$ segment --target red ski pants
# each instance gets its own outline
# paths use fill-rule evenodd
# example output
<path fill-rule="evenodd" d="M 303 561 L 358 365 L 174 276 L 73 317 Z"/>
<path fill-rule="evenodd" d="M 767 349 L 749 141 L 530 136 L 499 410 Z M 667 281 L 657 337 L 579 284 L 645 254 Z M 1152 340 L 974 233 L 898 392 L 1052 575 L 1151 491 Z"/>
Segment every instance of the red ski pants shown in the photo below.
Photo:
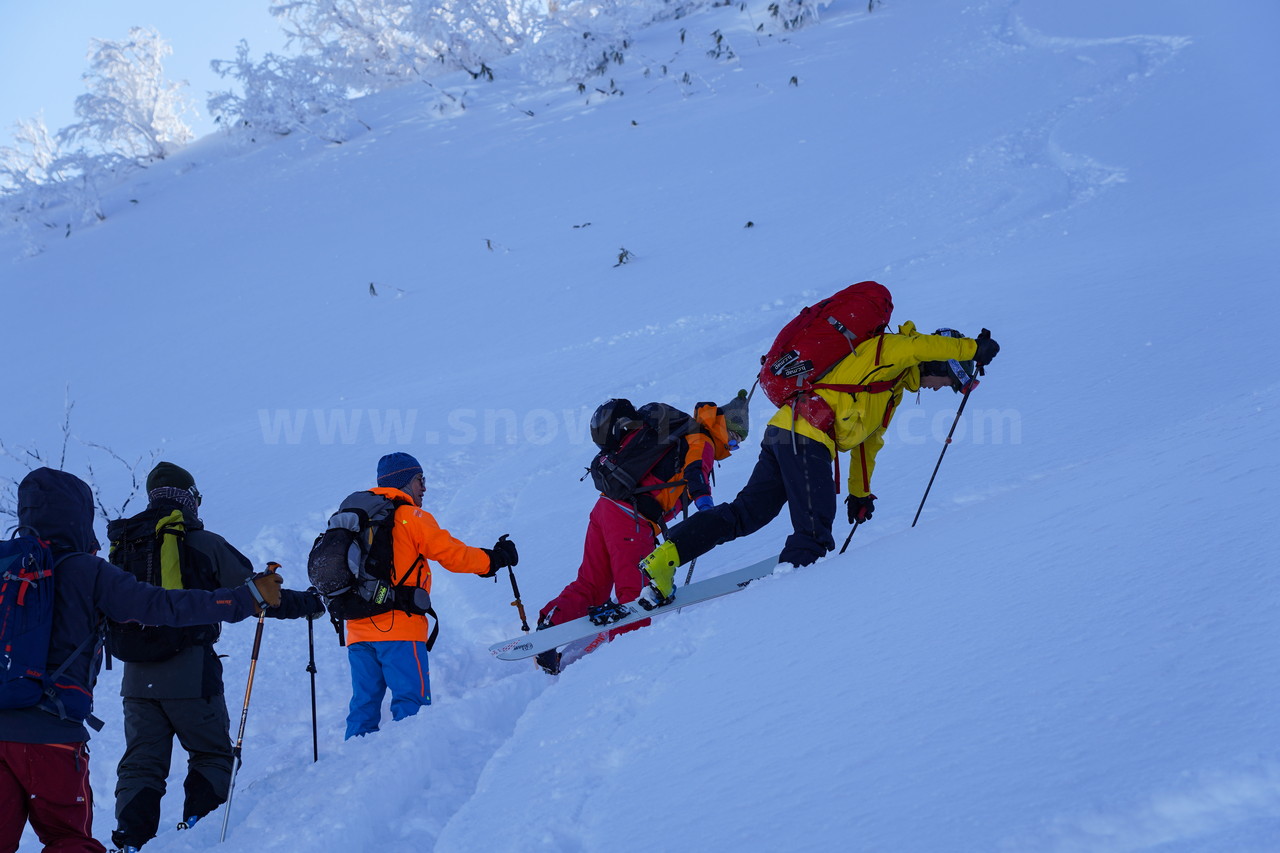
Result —
<path fill-rule="evenodd" d="M 86 744 L 30 744 L 0 740 L 0 853 L 15 853 L 25 825 L 29 821 L 47 851 L 62 853 L 105 853 L 106 848 L 92 837 L 92 796 L 89 783 L 89 758 Z"/>
<path fill-rule="evenodd" d="M 556 607 L 552 622 L 560 624 L 586 615 L 590 607 L 604 603 L 616 589 L 616 599 L 620 604 L 633 601 L 642 589 L 643 582 L 638 563 L 658 545 L 652 527 L 646 520 L 636 518 L 612 501 L 601 496 L 591 511 L 585 540 L 583 558 L 575 580 L 539 612 L 543 616 Z M 643 625 L 636 623 L 623 630 L 632 630 Z"/>

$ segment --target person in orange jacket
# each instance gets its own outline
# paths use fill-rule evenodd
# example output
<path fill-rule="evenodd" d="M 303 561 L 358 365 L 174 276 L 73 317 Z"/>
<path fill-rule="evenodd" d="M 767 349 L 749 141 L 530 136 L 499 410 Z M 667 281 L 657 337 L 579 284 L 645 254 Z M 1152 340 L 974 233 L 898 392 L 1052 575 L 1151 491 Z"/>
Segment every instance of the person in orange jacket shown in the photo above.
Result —
<path fill-rule="evenodd" d="M 427 616 L 394 610 L 382 614 L 346 622 L 346 633 L 353 692 L 347 720 L 346 739 L 379 730 L 382 698 L 389 687 L 393 721 L 413 715 L 431 702 L 427 643 L 430 629 Z M 514 543 L 503 535 L 491 549 L 469 546 L 449 534 L 420 506 L 425 490 L 422 467 L 414 457 L 400 451 L 383 456 L 378 463 L 378 487 L 370 491 L 393 500 L 410 501 L 396 508 L 392 538 L 393 560 L 392 585 L 417 587 L 430 592 L 433 560 L 449 571 L 491 578 L 503 567 L 518 565 L 518 553 Z"/>

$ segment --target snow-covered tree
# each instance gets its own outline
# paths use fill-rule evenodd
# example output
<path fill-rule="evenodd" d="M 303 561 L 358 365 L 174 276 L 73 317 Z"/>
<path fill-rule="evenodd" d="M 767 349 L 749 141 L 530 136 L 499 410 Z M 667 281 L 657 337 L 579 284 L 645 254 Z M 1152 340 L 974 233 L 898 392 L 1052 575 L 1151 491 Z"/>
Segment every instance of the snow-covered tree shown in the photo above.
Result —
<path fill-rule="evenodd" d="M 166 82 L 163 77 L 162 60 L 173 50 L 153 29 L 133 27 L 124 41 L 91 40 L 90 69 L 83 76 L 89 91 L 76 99 L 75 110 L 81 121 L 62 130 L 59 135 L 65 140 L 93 140 L 105 151 L 116 153 L 139 163 L 162 158 L 194 137 L 180 116 L 190 107 L 180 93 L 186 82 Z"/>
<path fill-rule="evenodd" d="M 377 91 L 404 83 L 416 64 L 426 64 L 431 59 L 412 31 L 413 3 L 394 0 L 294 0 L 271 4 L 270 13 L 281 19 L 290 45 L 327 72 L 335 83 L 358 93 Z"/>
<path fill-rule="evenodd" d="M 334 137 L 349 118 L 346 89 L 312 56 L 284 57 L 271 53 L 256 63 L 250 59 L 248 43 L 242 39 L 238 44 L 236 60 L 213 60 L 210 65 L 217 74 L 239 81 L 243 94 L 230 91 L 214 93 L 207 105 L 216 122 L 230 129 L 238 129 L 253 134 L 287 135 L 301 128 L 322 136 Z"/>
<path fill-rule="evenodd" d="M 492 77 L 494 65 L 503 58 L 518 53 L 526 54 L 525 68 L 546 79 L 576 79 L 602 71 L 632 31 L 655 20 L 682 15 L 712 0 L 277 0 L 269 10 L 283 20 L 290 45 L 313 59 L 337 82 L 356 94 L 375 92 L 416 80 L 465 70 L 475 79 Z"/>
<path fill-rule="evenodd" d="M 37 254 L 41 249 L 40 233 L 52 230 L 68 234 L 74 226 L 103 219 L 98 183 L 102 179 L 118 172 L 127 164 L 120 156 L 113 153 L 90 154 L 82 148 L 68 149 L 59 137 L 49 132 L 42 118 L 17 122 L 13 132 L 14 145 L 0 147 L 0 226 L 17 225 L 23 230 L 27 254 Z"/>
<path fill-rule="evenodd" d="M 0 147 L 0 187 L 7 191 L 20 191 L 51 180 L 51 167 L 60 155 L 58 140 L 48 131 L 42 116 L 29 120 L 20 120 L 14 125 L 13 134 L 14 145 Z"/>

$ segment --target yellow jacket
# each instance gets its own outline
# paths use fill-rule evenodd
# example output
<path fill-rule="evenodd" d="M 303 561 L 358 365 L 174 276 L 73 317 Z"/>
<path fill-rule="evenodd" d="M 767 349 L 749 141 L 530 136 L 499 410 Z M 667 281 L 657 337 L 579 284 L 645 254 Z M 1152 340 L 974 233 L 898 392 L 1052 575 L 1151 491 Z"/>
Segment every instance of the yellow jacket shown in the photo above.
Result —
<path fill-rule="evenodd" d="M 822 378 L 818 384 L 857 385 L 898 378 L 891 390 L 876 394 L 865 392 L 854 394 L 823 388 L 815 390 L 833 409 L 835 418 L 831 436 L 811 424 L 802 416 L 794 417 L 791 405 L 783 406 L 768 423 L 824 443 L 835 458 L 838 452 L 857 450 L 851 456 L 848 489 L 855 496 L 868 496 L 876 455 L 884 443 L 884 434 L 904 391 L 918 392 L 920 385 L 919 364 L 926 361 L 971 360 L 976 352 L 976 341 L 968 338 L 955 338 L 917 333 L 914 323 L 907 321 L 900 326 L 897 334 L 886 334 L 866 340 Z"/>

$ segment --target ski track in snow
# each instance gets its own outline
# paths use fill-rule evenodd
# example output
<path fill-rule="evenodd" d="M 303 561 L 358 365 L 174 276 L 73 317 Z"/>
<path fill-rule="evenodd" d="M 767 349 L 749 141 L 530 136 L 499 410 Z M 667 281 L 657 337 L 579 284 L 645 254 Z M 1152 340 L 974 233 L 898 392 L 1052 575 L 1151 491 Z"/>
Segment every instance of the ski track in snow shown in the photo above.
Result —
<path fill-rule="evenodd" d="M 1017 0 L 1004 0 L 987 6 L 982 20 L 999 12 L 1003 19 L 996 28 L 978 27 L 970 51 L 953 62 L 960 71 L 978 70 L 996 60 L 1028 66 L 1062 62 L 1095 68 L 1098 79 L 1082 91 L 1073 88 L 1061 93 L 1062 102 L 1029 114 L 1029 122 L 971 150 L 961 163 L 950 164 L 946 171 L 925 176 L 903 196 L 917 198 L 927 185 L 935 196 L 968 199 L 973 207 L 961 213 L 948 239 L 925 252 L 907 255 L 891 263 L 895 270 L 974 248 L 990 253 L 1027 228 L 1042 227 L 1046 221 L 1093 200 L 1108 189 L 1127 180 L 1125 167 L 1104 164 L 1085 153 L 1066 150 L 1056 139 L 1062 127 L 1114 111 L 1137 96 L 1140 86 L 1191 44 L 1189 37 L 1140 35 L 1120 38 L 1064 38 L 1045 35 L 1028 26 L 1017 12 Z M 903 217 L 903 226 L 911 227 L 911 219 Z"/>

